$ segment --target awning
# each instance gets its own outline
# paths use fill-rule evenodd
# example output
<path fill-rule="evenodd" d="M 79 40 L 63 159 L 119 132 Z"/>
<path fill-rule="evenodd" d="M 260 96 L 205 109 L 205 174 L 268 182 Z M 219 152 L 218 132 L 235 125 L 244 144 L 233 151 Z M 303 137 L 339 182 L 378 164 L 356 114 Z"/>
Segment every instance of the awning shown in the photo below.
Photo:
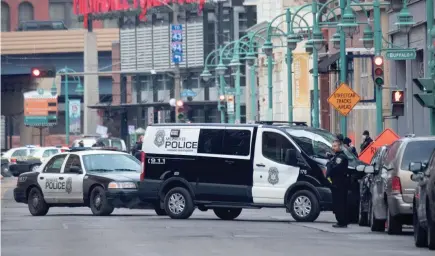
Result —
<path fill-rule="evenodd" d="M 335 53 L 335 54 L 327 56 L 322 57 L 318 62 L 318 73 L 320 74 L 325 73 L 329 73 L 329 67 L 337 61 L 340 57 L 340 53 Z M 314 72 L 313 71 L 311 68 L 310 73 Z"/>

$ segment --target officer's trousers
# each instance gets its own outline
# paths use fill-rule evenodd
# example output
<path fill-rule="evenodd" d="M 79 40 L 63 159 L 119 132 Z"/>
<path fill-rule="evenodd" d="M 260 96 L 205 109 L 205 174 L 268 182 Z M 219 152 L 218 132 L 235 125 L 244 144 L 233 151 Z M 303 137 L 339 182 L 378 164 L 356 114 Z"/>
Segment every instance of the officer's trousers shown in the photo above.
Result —
<path fill-rule="evenodd" d="M 337 224 L 342 225 L 348 225 L 348 203 L 347 205 L 348 190 L 347 186 L 343 186 L 337 185 L 339 186 L 334 186 L 332 187 L 333 211 L 335 215 L 337 222 Z"/>

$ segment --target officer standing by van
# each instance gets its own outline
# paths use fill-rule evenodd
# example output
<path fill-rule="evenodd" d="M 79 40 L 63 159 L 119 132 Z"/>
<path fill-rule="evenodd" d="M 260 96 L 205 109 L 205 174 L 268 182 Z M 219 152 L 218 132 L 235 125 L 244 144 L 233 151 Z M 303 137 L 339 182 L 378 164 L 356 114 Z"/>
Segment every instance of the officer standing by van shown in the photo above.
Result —
<path fill-rule="evenodd" d="M 327 164 L 327 172 L 326 177 L 331 181 L 332 185 L 331 189 L 332 193 L 333 201 L 333 211 L 336 217 L 337 223 L 332 226 L 338 228 L 346 228 L 348 224 L 347 204 L 348 188 L 350 183 L 347 171 L 348 169 L 348 159 L 342 150 L 343 145 L 341 140 L 338 139 L 333 142 L 332 147 L 334 154 L 330 161 Z"/>

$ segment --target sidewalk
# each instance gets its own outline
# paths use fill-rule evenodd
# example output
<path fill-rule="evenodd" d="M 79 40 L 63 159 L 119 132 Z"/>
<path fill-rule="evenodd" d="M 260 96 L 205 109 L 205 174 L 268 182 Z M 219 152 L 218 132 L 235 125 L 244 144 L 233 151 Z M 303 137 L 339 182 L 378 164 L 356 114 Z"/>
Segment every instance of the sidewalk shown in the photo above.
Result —
<path fill-rule="evenodd" d="M 3 199 L 4 194 L 9 190 L 14 188 L 16 187 L 17 179 L 16 177 L 11 177 L 3 178 L 2 176 L 0 184 L 1 188 L 1 198 Z"/>

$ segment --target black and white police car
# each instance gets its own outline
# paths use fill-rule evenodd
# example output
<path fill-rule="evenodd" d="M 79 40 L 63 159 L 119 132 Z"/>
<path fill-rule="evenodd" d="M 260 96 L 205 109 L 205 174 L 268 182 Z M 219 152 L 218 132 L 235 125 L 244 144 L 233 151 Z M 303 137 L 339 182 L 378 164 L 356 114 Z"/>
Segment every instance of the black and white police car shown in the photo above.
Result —
<path fill-rule="evenodd" d="M 321 211 L 331 210 L 332 200 L 329 181 L 325 177 L 327 160 L 332 152 L 331 146 L 336 137 L 326 130 L 311 128 L 302 123 L 288 124 L 276 124 L 265 122 L 257 124 L 244 124 L 240 125 L 224 124 L 159 124 L 148 126 L 144 138 L 142 152 L 142 160 L 143 167 L 139 189 L 139 197 L 144 201 L 160 205 L 172 219 L 188 219 L 196 207 L 203 212 L 211 208 L 219 218 L 229 220 L 239 216 L 243 208 L 286 208 L 295 220 L 311 222 L 316 220 Z M 348 149 L 343 149 L 349 160 L 349 169 L 356 172 L 355 167 L 361 164 Z M 358 214 L 358 202 L 354 202 L 353 210 Z"/>
<path fill-rule="evenodd" d="M 14 190 L 14 198 L 16 202 L 28 204 L 29 212 L 36 217 L 46 215 L 50 207 L 80 207 L 85 206 L 90 207 L 93 215 L 110 215 L 115 208 L 149 208 L 150 206 L 141 202 L 137 195 L 137 188 L 140 176 L 141 165 L 139 161 L 129 154 L 117 151 L 103 150 L 97 150 L 86 148 L 79 148 L 55 155 L 41 165 L 38 171 L 22 173 L 18 178 L 17 186 Z M 156 214 L 165 215 L 164 209 L 156 208 Z"/>

